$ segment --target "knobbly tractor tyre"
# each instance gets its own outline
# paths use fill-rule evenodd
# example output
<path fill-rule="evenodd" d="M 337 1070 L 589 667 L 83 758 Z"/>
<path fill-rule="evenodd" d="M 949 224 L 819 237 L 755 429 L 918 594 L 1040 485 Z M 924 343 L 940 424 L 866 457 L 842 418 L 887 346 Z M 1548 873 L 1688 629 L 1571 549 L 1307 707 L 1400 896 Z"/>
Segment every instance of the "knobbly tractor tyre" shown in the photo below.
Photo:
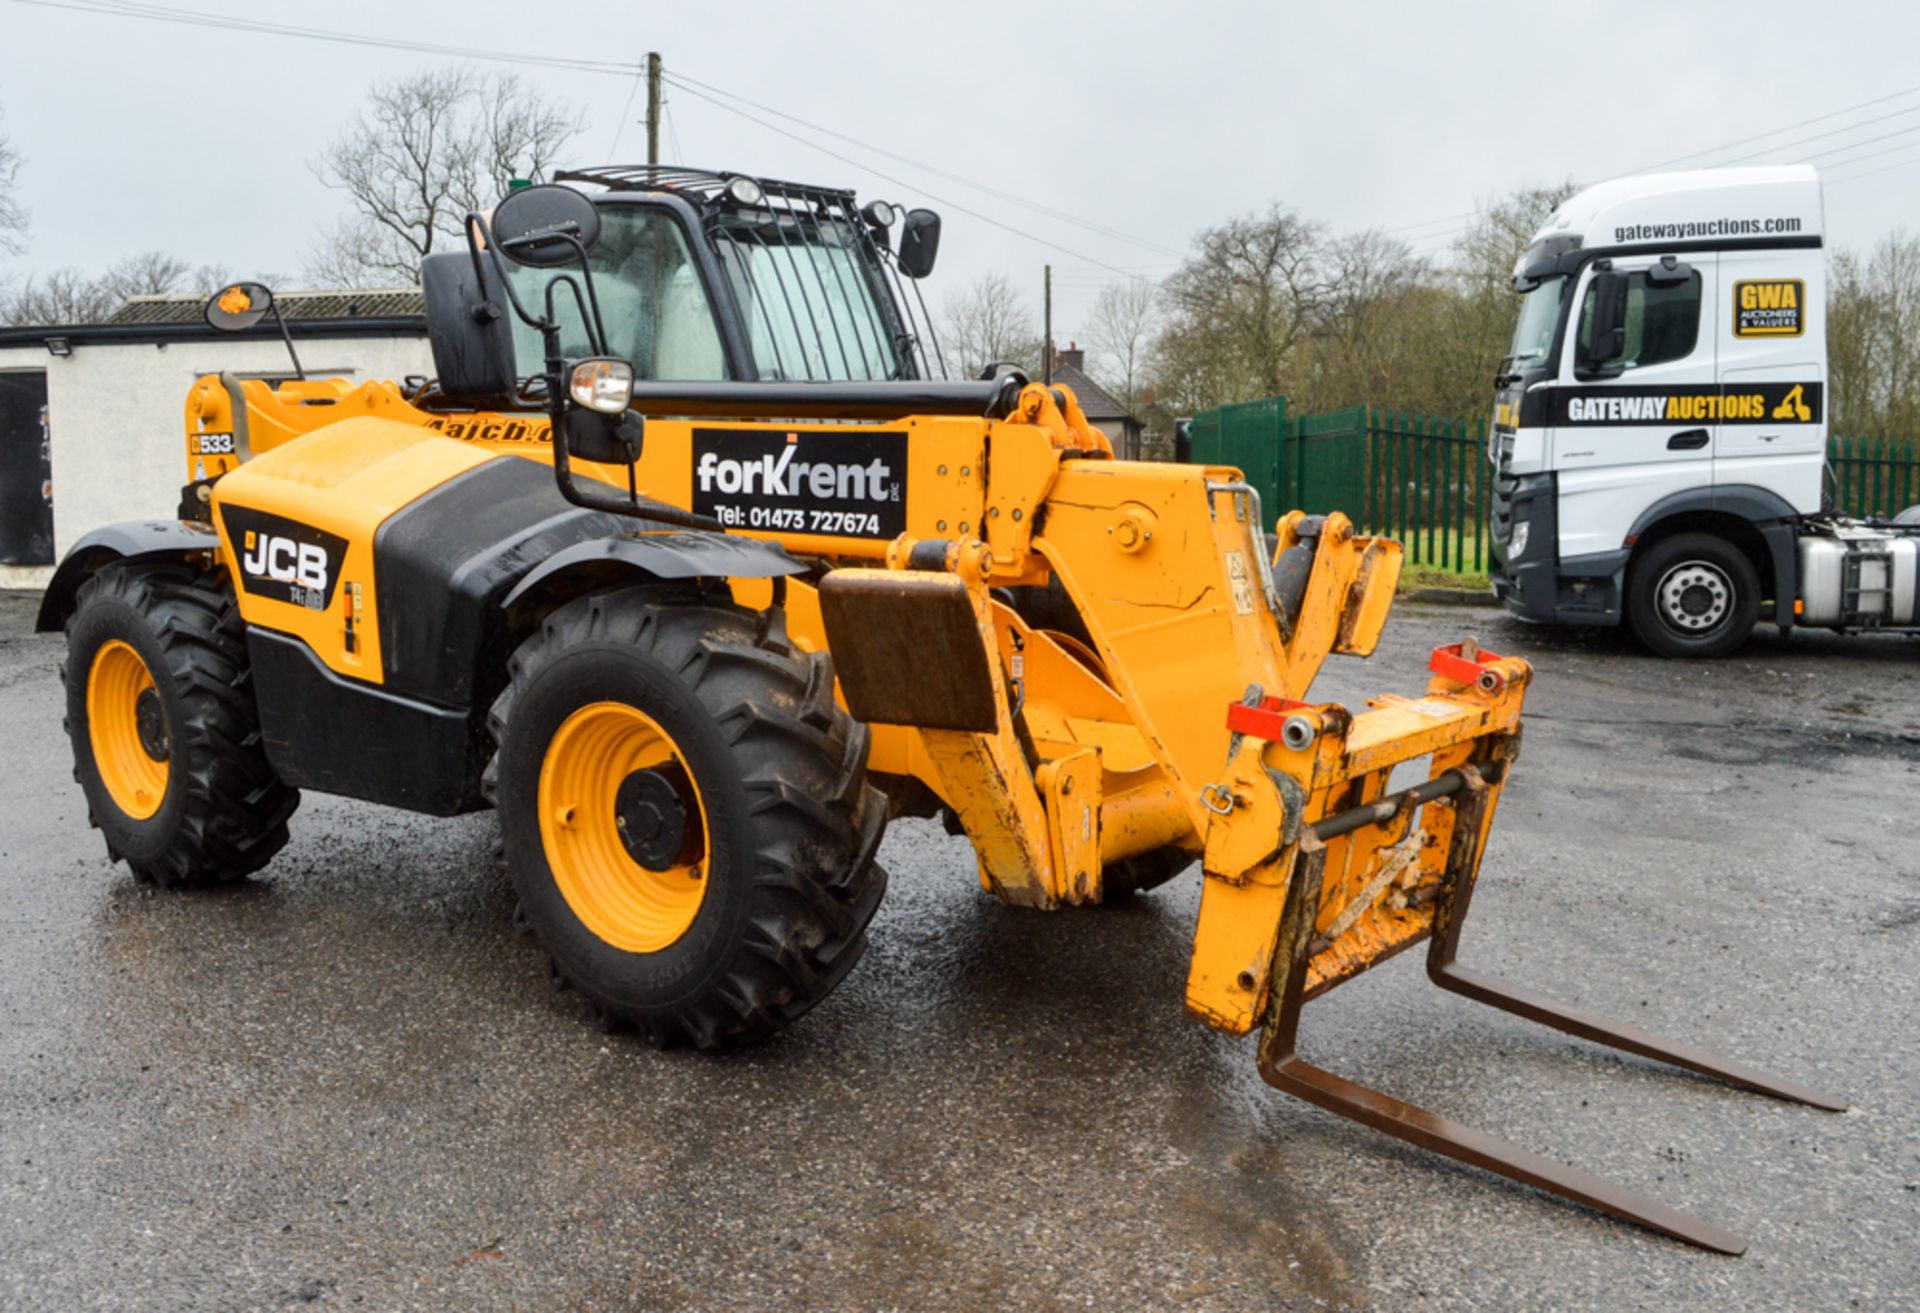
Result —
<path fill-rule="evenodd" d="M 137 878 L 163 886 L 224 883 L 259 870 L 288 841 L 287 820 L 298 805 L 299 793 L 279 779 L 265 756 L 254 698 L 243 625 L 233 596 L 219 579 L 180 566 L 125 563 L 106 566 L 82 586 L 66 630 L 68 649 L 62 673 L 67 699 L 66 724 L 91 823 L 103 833 L 111 858 L 125 861 Z"/>
<path fill-rule="evenodd" d="M 1761 586 L 1758 572 L 1744 552 L 1725 540 L 1706 533 L 1679 534 L 1655 545 L 1628 573 L 1626 608 L 1629 624 L 1640 641 L 1657 655 L 1674 658 L 1713 658 L 1731 653 L 1748 637 L 1758 619 Z"/>
<path fill-rule="evenodd" d="M 798 1018 L 828 995 L 860 958 L 887 879 L 873 856 L 885 824 L 885 798 L 866 782 L 868 731 L 837 706 L 830 658 L 796 649 L 786 638 L 782 616 L 633 588 L 590 595 L 558 609 L 518 649 L 490 722 L 498 749 L 486 777 L 522 922 L 548 954 L 555 980 L 578 991 L 609 1029 L 632 1029 L 656 1046 L 685 1041 L 706 1048 L 761 1039 Z"/>

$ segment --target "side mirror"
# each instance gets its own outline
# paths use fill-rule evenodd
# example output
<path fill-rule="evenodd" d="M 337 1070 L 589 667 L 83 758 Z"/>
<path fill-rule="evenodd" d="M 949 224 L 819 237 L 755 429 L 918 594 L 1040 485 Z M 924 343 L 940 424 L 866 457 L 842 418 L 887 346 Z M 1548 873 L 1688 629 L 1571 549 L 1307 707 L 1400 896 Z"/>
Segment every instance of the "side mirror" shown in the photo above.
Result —
<path fill-rule="evenodd" d="M 1694 273 L 1691 266 L 1678 261 L 1676 257 L 1668 255 L 1647 270 L 1646 277 L 1649 286 L 1658 287 L 1668 287 L 1681 285 L 1690 281 Z"/>
<path fill-rule="evenodd" d="M 1622 357 L 1625 351 L 1629 275 L 1609 269 L 1597 275 L 1589 286 L 1588 294 L 1592 304 L 1591 318 L 1587 327 L 1587 345 L 1578 362 L 1583 370 L 1597 370 Z"/>
<path fill-rule="evenodd" d="M 639 413 L 630 410 L 614 415 L 575 406 L 566 413 L 562 426 L 562 434 L 568 454 L 573 458 L 594 463 L 631 466 L 640 459 L 644 444 L 645 420 Z"/>
<path fill-rule="evenodd" d="M 942 220 L 936 212 L 926 209 L 915 209 L 908 213 L 903 223 L 899 246 L 898 262 L 900 270 L 912 279 L 923 279 L 932 272 L 938 252 Z"/>
<path fill-rule="evenodd" d="M 273 309 L 273 295 L 265 285 L 257 282 L 241 282 L 228 285 L 209 299 L 203 309 L 206 323 L 217 330 L 231 332 L 244 331 L 257 325 Z"/>
<path fill-rule="evenodd" d="M 502 253 L 518 264 L 535 267 L 557 267 L 573 262 L 581 249 L 591 249 L 600 234 L 600 214 L 589 198 L 570 187 L 550 184 L 522 188 L 512 192 L 495 208 L 490 225 L 492 237 Z"/>
<path fill-rule="evenodd" d="M 1173 430 L 1173 458 L 1176 463 L 1185 464 L 1193 464 L 1191 425 L 1191 421 L 1187 419 L 1180 419 L 1175 422 Z"/>
<path fill-rule="evenodd" d="M 491 262 L 475 259 L 465 250 L 428 254 L 422 258 L 420 269 L 431 350 L 440 391 L 457 402 L 481 405 L 511 405 L 516 391 L 516 365 L 511 325 Z"/>

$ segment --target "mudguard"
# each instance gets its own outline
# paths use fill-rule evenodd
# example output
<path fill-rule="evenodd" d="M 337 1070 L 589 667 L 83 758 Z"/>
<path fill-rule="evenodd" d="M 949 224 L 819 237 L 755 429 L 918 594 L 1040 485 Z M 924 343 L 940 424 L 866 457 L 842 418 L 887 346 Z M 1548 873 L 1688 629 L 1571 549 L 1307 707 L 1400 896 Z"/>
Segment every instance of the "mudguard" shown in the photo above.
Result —
<path fill-rule="evenodd" d="M 802 573 L 807 567 L 776 544 L 713 532 L 683 531 L 612 536 L 575 544 L 553 555 L 526 574 L 503 601 L 507 609 L 548 581 L 575 570 L 622 566 L 660 579 L 717 578 L 776 578 Z"/>
<path fill-rule="evenodd" d="M 60 563 L 45 593 L 36 622 L 36 633 L 61 631 L 75 606 L 78 589 L 97 571 L 116 560 L 171 560 L 188 561 L 217 549 L 218 535 L 209 523 L 180 520 L 150 520 L 111 524 L 91 531 L 74 544 Z"/>

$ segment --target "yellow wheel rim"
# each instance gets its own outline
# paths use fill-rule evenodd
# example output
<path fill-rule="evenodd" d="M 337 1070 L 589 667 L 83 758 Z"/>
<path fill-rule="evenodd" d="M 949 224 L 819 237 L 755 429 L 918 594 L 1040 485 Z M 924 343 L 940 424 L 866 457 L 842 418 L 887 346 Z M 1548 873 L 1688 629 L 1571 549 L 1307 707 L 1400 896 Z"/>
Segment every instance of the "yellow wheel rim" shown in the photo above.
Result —
<path fill-rule="evenodd" d="M 681 938 L 692 925 L 704 899 L 708 875 L 709 833 L 704 805 L 686 763 L 669 735 L 652 718 L 624 703 L 598 702 L 579 708 L 566 719 L 549 742 L 541 767 L 537 801 L 544 854 L 559 890 L 577 918 L 602 941 L 626 952 L 658 952 Z"/>
<path fill-rule="evenodd" d="M 140 655 L 126 642 L 112 639 L 97 651 L 88 674 L 86 702 L 90 745 L 96 769 L 116 806 L 134 820 L 145 820 L 157 812 L 164 801 L 169 779 L 170 737 L 152 675 Z"/>

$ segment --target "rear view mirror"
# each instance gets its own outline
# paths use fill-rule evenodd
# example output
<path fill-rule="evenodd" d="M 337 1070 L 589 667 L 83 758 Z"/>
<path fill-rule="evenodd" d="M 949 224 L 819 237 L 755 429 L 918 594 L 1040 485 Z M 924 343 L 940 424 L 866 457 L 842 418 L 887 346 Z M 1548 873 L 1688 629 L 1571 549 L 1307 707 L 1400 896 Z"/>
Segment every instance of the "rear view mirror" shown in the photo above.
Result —
<path fill-rule="evenodd" d="M 555 267 L 573 262 L 583 250 L 591 249 L 601 230 L 598 210 L 586 196 L 570 187 L 550 184 L 522 188 L 510 193 L 495 209 L 491 223 L 491 237 L 501 252 L 518 264 L 536 267 Z"/>
<path fill-rule="evenodd" d="M 1678 286 L 1690 281 L 1694 272 L 1690 266 L 1678 261 L 1676 257 L 1668 255 L 1647 270 L 1646 279 L 1649 286 L 1658 287 Z"/>
<path fill-rule="evenodd" d="M 903 224 L 898 257 L 899 267 L 907 276 L 917 280 L 927 277 L 934 267 L 940 241 L 941 221 L 937 213 L 927 209 L 915 209 L 908 213 Z"/>
<path fill-rule="evenodd" d="M 257 282 L 241 282 L 228 285 L 209 299 L 204 308 L 205 321 L 216 330 L 235 332 L 253 328 L 273 309 L 273 295 L 265 285 Z"/>
<path fill-rule="evenodd" d="M 490 260 L 475 260 L 466 250 L 428 254 L 421 260 L 421 281 L 437 384 L 448 397 L 465 403 L 511 405 L 517 387 L 512 330 Z"/>
<path fill-rule="evenodd" d="M 1588 293 L 1592 307 L 1587 336 L 1587 346 L 1579 362 L 1582 370 L 1596 370 L 1622 357 L 1625 351 L 1629 275 L 1617 271 L 1600 272 L 1590 283 Z"/>

